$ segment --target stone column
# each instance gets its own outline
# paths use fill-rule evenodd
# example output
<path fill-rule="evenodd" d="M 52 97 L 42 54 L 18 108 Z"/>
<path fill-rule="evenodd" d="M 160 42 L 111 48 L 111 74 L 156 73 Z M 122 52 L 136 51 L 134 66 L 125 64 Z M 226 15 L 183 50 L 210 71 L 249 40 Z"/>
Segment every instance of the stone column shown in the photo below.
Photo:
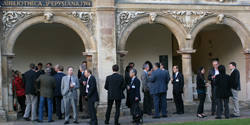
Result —
<path fill-rule="evenodd" d="M 97 0 L 96 3 L 96 13 L 97 17 L 96 24 L 96 36 L 97 44 L 98 60 L 97 58 L 98 66 L 98 71 L 97 71 L 99 82 L 98 81 L 99 87 L 99 91 L 100 98 L 99 96 L 98 115 L 99 117 L 103 117 L 106 111 L 107 103 L 107 92 L 104 88 L 106 77 L 107 76 L 112 74 L 112 65 L 116 64 L 116 27 L 115 22 L 116 9 L 114 5 L 114 0 Z"/>
<path fill-rule="evenodd" d="M 196 50 L 186 50 L 184 51 L 178 51 L 178 53 L 182 54 L 182 64 L 184 79 L 184 88 L 183 92 L 184 90 L 183 96 L 184 94 L 184 104 L 186 105 L 190 105 L 194 104 L 193 102 L 193 98 L 192 81 L 192 70 L 191 55 L 193 52 L 194 54 Z"/>
<path fill-rule="evenodd" d="M 7 105 L 4 106 L 6 106 L 7 116 L 8 120 L 17 120 L 17 112 L 14 111 L 13 106 L 13 97 L 14 93 L 13 95 L 12 82 L 12 60 L 15 56 L 15 54 L 13 53 L 4 53 L 3 55 L 5 58 L 6 63 L 4 63 L 8 65 L 4 65 L 5 67 L 4 72 L 5 70 L 5 74 L 7 74 L 6 81 L 7 82 L 5 87 L 6 87 L 5 92 L 6 96 L 5 94 L 5 101 L 7 101 Z"/>
<path fill-rule="evenodd" d="M 2 65 L 2 48 L 1 50 L 3 41 L 2 33 L 3 34 L 2 28 L 3 30 L 2 25 L 3 27 L 2 21 L 0 21 L 0 122 L 6 122 L 7 120 L 6 112 L 3 107 L 3 98 L 4 94 L 3 87 L 3 80 Z M 2 19 L 2 13 L 0 13 L 0 19 Z"/>
<path fill-rule="evenodd" d="M 124 78 L 125 76 L 125 70 L 123 66 L 124 57 L 123 59 L 123 57 L 129 52 L 127 51 L 117 51 L 117 64 L 119 67 L 119 71 L 121 75 L 123 75 Z M 127 107 L 125 103 L 126 103 L 126 100 L 127 96 L 126 98 L 127 94 L 125 89 L 124 93 L 125 95 L 125 99 L 122 100 L 121 107 L 122 109 L 126 109 Z"/>
<path fill-rule="evenodd" d="M 246 87 L 247 97 L 247 101 L 250 105 L 250 51 L 244 51 L 243 53 L 245 54 L 246 68 L 246 85 L 247 83 Z"/>
<path fill-rule="evenodd" d="M 92 74 L 96 77 L 97 77 L 97 53 L 95 52 L 84 52 L 82 53 L 84 57 L 85 56 L 86 56 L 87 66 L 88 69 L 92 70 Z"/>

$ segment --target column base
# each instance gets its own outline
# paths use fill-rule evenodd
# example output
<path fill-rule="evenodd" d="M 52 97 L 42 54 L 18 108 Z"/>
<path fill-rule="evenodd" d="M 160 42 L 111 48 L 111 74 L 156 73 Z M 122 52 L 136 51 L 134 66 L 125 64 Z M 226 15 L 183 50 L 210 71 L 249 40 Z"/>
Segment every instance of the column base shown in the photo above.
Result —
<path fill-rule="evenodd" d="M 8 121 L 16 121 L 17 119 L 17 112 L 8 112 L 7 115 Z"/>
<path fill-rule="evenodd" d="M 0 109 L 0 122 L 7 122 L 7 118 L 6 111 L 5 111 L 2 109 Z"/>

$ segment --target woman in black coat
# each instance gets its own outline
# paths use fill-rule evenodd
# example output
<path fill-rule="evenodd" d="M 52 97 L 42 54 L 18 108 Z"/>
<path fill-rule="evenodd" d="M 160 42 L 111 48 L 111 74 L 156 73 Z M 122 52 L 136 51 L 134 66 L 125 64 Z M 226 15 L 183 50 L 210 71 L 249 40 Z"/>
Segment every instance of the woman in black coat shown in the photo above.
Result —
<path fill-rule="evenodd" d="M 232 94 L 230 88 L 231 88 L 230 85 L 230 76 L 224 73 L 226 72 L 225 67 L 224 65 L 221 65 L 218 67 L 219 73 L 220 74 L 216 75 L 215 80 L 215 86 L 217 86 L 216 93 L 216 97 L 218 98 L 217 101 L 217 117 L 214 118 L 219 119 L 221 119 L 222 111 L 223 106 L 222 101 L 224 102 L 225 114 L 225 116 L 228 120 L 229 116 L 229 104 L 228 106 L 229 101 L 229 97 L 233 95 Z"/>
<path fill-rule="evenodd" d="M 200 67 L 198 70 L 198 72 L 196 80 L 197 88 L 196 87 L 198 95 L 198 96 L 200 100 L 200 101 L 197 112 L 197 117 L 202 118 L 207 117 L 203 114 L 204 112 L 204 104 L 206 96 L 206 86 L 207 88 L 208 84 L 206 84 L 206 81 L 204 77 L 205 71 L 204 67 Z"/>

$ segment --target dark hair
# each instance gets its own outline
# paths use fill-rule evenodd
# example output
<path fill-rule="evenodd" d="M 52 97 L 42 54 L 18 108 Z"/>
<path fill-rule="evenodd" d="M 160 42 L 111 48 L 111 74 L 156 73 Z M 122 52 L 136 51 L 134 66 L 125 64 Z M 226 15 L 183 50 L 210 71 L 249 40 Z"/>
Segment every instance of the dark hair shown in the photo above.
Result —
<path fill-rule="evenodd" d="M 52 63 L 48 63 L 47 62 L 47 66 L 49 64 L 51 67 L 52 65 Z"/>
<path fill-rule="evenodd" d="M 135 65 L 134 62 L 131 62 L 127 65 L 131 65 L 131 64 Z"/>
<path fill-rule="evenodd" d="M 38 66 L 43 66 L 43 64 L 42 63 L 38 63 Z"/>
<path fill-rule="evenodd" d="M 156 62 L 155 65 L 157 68 L 160 68 L 160 63 Z"/>
<path fill-rule="evenodd" d="M 126 67 L 125 71 L 128 72 L 130 71 L 131 67 L 132 66 L 126 66 Z"/>
<path fill-rule="evenodd" d="M 119 70 L 119 66 L 116 64 L 112 66 L 112 70 L 115 72 L 117 72 Z"/>
<path fill-rule="evenodd" d="M 174 65 L 174 68 L 175 66 L 177 70 L 178 69 L 179 71 L 179 66 L 178 65 Z"/>
<path fill-rule="evenodd" d="M 92 74 L 92 71 L 89 69 L 85 69 L 85 71 L 86 71 L 91 74 Z"/>
<path fill-rule="evenodd" d="M 149 69 L 150 71 L 153 67 L 152 63 L 149 61 L 147 61 L 144 63 L 149 65 Z"/>
<path fill-rule="evenodd" d="M 220 74 L 225 74 L 226 70 L 224 65 L 219 65 L 218 69 Z"/>
<path fill-rule="evenodd" d="M 236 63 L 234 62 L 232 62 L 228 63 L 236 67 Z"/>
<path fill-rule="evenodd" d="M 136 74 L 135 75 L 136 77 L 137 74 L 137 70 L 136 69 L 132 69 L 131 72 Z"/>
<path fill-rule="evenodd" d="M 201 73 L 201 72 L 204 68 L 205 67 L 200 67 L 198 70 L 198 71 L 197 75 L 202 79 L 204 80 L 204 74 Z"/>
<path fill-rule="evenodd" d="M 74 70 L 75 69 L 71 66 L 70 65 L 67 69 L 68 71 L 70 67 L 71 68 Z"/>
<path fill-rule="evenodd" d="M 87 65 L 87 61 L 83 61 L 82 63 L 86 63 Z"/>
<path fill-rule="evenodd" d="M 58 70 L 60 71 L 64 71 L 64 67 L 61 65 L 59 65 Z"/>
<path fill-rule="evenodd" d="M 32 63 L 29 65 L 30 69 L 35 69 L 36 68 L 35 64 Z"/>

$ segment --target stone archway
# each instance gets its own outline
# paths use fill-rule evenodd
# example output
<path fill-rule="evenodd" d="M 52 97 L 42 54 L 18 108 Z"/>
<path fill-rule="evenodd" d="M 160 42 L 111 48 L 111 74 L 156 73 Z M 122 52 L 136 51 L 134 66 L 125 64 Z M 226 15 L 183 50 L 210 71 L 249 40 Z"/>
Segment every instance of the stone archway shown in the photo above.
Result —
<path fill-rule="evenodd" d="M 140 26 L 146 24 L 151 24 L 153 23 L 165 25 L 176 37 L 179 45 L 180 50 L 185 49 L 185 45 L 184 45 L 186 33 L 184 28 L 182 27 L 178 21 L 172 18 L 165 16 L 159 15 L 156 17 L 154 22 L 150 22 L 148 14 L 147 14 L 140 16 L 136 19 L 134 21 L 130 21 L 124 29 L 120 34 L 120 36 L 118 36 L 117 49 L 118 53 L 119 52 L 125 51 L 125 48 L 127 40 L 129 36 L 134 30 L 135 29 Z"/>
<path fill-rule="evenodd" d="M 240 44 L 241 50 L 239 51 L 243 51 L 241 53 L 245 54 L 245 66 L 243 66 L 246 71 L 242 74 L 245 74 L 246 75 L 246 98 L 248 102 L 250 99 L 250 75 L 249 77 L 250 71 L 250 63 L 249 65 L 250 59 L 249 57 L 250 53 L 250 32 L 246 25 L 238 18 L 233 16 L 220 14 L 215 14 L 210 16 L 209 16 L 198 22 L 197 23 L 190 32 L 191 38 L 189 42 L 189 46 L 187 46 L 191 49 L 193 49 L 195 40 L 200 31 L 201 31 L 207 27 L 211 26 L 222 25 L 226 26 L 227 27 L 234 32 L 236 36 L 238 36 L 241 46 Z M 235 60 L 233 59 L 233 57 L 231 61 Z M 245 82 L 244 82 L 240 84 L 244 84 Z"/>
<path fill-rule="evenodd" d="M 70 28 L 77 33 L 83 42 L 85 49 L 86 52 L 83 53 L 83 55 L 87 56 L 88 61 L 90 64 L 89 66 L 97 67 L 92 65 L 92 64 L 96 64 L 96 43 L 93 34 L 93 32 L 88 25 L 85 24 L 80 17 L 74 14 L 78 12 L 67 13 L 69 14 L 58 13 L 52 14 L 54 13 L 35 13 L 35 14 L 23 12 L 12 12 L 11 10 L 10 14 L 15 14 L 18 15 L 16 19 L 14 24 L 12 24 L 12 26 L 6 28 L 10 28 L 4 33 L 4 39 L 2 45 L 2 80 L 2 93 L 6 93 L 7 94 L 3 94 L 1 101 L 2 101 L 3 108 L 6 112 L 7 118 L 9 120 L 17 120 L 17 115 L 15 111 L 14 113 L 13 106 L 13 100 L 12 95 L 13 97 L 12 88 L 12 59 L 16 56 L 13 52 L 14 47 L 16 40 L 21 33 L 26 29 L 36 24 L 45 23 L 57 23 L 62 24 Z M 2 17 L 5 18 L 9 18 L 7 17 Z M 11 19 L 11 15 L 10 16 Z"/>
<path fill-rule="evenodd" d="M 250 33 L 248 29 L 245 25 L 245 24 L 235 17 L 228 15 L 218 14 L 220 15 L 212 15 L 204 18 L 204 20 L 199 21 L 192 29 L 190 32 L 191 36 L 190 43 L 188 47 L 191 48 L 193 48 L 194 41 L 197 35 L 201 30 L 210 25 L 216 24 L 219 25 L 226 25 L 230 27 L 239 37 L 241 41 L 243 49 L 244 50 L 250 50 Z"/>

